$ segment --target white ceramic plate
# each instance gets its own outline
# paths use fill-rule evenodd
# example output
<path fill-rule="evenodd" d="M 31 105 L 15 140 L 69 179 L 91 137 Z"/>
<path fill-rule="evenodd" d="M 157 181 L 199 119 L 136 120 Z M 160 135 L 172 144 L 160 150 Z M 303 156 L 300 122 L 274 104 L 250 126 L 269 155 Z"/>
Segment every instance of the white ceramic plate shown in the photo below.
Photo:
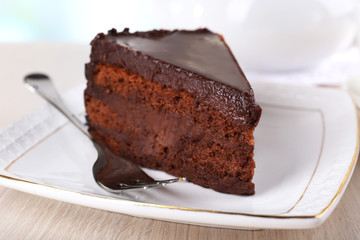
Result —
<path fill-rule="evenodd" d="M 116 195 L 105 192 L 94 182 L 91 169 L 96 157 L 96 153 L 90 141 L 48 104 L 0 133 L 0 184 L 26 192 L 81 205 L 142 217 L 209 226 L 256 229 L 261 228 L 308 228 L 317 226 L 324 222 L 338 203 L 350 179 L 358 155 L 359 133 L 356 109 L 349 95 L 340 90 L 259 83 L 253 85 L 257 101 L 263 107 L 263 114 L 258 127 L 255 132 L 255 159 L 257 167 L 255 173 L 256 194 L 252 196 L 239 196 L 220 193 L 185 182 L 169 185 L 165 188 L 153 189 L 147 191 L 139 190 Z M 63 96 L 65 100 L 73 112 L 84 116 L 83 97 L 83 85 Z M 153 178 L 165 178 L 169 176 L 162 172 L 145 169 Z"/>

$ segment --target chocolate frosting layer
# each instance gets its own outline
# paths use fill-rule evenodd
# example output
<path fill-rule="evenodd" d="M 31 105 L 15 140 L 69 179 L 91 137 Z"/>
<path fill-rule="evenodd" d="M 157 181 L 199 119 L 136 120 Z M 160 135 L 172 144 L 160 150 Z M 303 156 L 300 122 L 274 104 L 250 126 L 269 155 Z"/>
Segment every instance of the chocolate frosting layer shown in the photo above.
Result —
<path fill-rule="evenodd" d="M 196 96 L 198 100 L 210 104 L 227 116 L 237 122 L 256 126 L 261 113 L 261 108 L 255 104 L 253 92 L 246 78 L 233 55 L 221 36 L 206 29 L 201 29 L 194 31 L 176 31 L 157 30 L 146 32 L 140 32 L 130 33 L 127 28 L 121 33 L 112 28 L 107 35 L 100 33 L 92 42 L 91 62 L 86 67 L 87 79 L 91 81 L 96 73 L 96 65 L 101 64 L 105 65 L 109 64 L 121 67 L 130 72 L 134 72 L 145 78 L 159 83 L 166 87 L 170 87 L 177 91 L 186 91 Z"/>

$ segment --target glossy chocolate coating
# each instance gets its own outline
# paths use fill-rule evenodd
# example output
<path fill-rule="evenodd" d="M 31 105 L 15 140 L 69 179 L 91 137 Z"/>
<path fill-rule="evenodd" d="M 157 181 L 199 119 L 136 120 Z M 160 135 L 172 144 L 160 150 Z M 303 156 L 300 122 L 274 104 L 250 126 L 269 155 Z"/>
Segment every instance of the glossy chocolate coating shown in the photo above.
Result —
<path fill-rule="evenodd" d="M 157 30 L 146 32 L 129 33 L 127 28 L 121 33 L 112 28 L 107 35 L 100 33 L 92 42 L 91 62 L 86 67 L 87 79 L 92 79 L 97 64 L 109 64 L 121 67 L 128 71 L 136 73 L 145 78 L 169 87 L 177 91 L 186 91 L 196 96 L 199 101 L 212 105 L 233 121 L 253 127 L 258 121 L 262 110 L 255 103 L 253 92 L 246 78 L 233 55 L 221 36 L 206 29 L 199 29 L 195 31 L 176 31 Z"/>
<path fill-rule="evenodd" d="M 244 91 L 250 90 L 250 86 L 235 59 L 220 36 L 204 29 L 203 30 L 193 31 L 154 32 L 145 36 L 147 37 L 136 37 L 132 35 L 115 34 L 106 36 L 107 40 L 129 48 L 150 56 L 155 59 L 159 59 L 175 66 L 179 67 L 225 84 Z"/>

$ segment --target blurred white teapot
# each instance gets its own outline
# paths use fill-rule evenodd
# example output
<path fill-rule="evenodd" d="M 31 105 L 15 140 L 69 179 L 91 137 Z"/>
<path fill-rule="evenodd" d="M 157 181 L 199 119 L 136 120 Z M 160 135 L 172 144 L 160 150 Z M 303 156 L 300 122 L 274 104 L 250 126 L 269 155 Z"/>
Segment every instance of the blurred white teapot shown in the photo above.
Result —
<path fill-rule="evenodd" d="M 339 50 L 347 46 L 353 42 L 357 29 L 357 1 L 353 0 L 248 0 L 237 1 L 235 0 L 228 3 L 228 23 L 234 29 L 227 29 L 226 34 L 226 38 L 231 46 L 234 53 L 242 67 L 246 69 L 272 71 L 281 71 L 298 70 L 314 66 L 327 57 Z"/>

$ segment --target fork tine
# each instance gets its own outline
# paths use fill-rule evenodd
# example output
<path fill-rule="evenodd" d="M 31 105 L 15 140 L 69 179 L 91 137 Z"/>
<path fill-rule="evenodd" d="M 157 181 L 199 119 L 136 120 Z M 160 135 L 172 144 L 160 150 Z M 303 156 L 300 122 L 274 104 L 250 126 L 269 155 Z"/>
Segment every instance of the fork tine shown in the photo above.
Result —
<path fill-rule="evenodd" d="M 111 189 L 107 188 L 108 190 L 114 193 L 118 193 L 123 191 L 126 190 L 134 189 L 138 189 L 142 188 L 146 190 L 150 188 L 162 187 L 168 184 L 184 181 L 186 181 L 186 178 L 182 177 L 177 178 L 164 180 L 155 181 L 150 183 L 146 183 L 140 182 L 141 183 L 136 183 L 133 185 L 119 183 L 118 185 L 118 189 Z M 102 186 L 105 187 L 107 186 Z"/>

